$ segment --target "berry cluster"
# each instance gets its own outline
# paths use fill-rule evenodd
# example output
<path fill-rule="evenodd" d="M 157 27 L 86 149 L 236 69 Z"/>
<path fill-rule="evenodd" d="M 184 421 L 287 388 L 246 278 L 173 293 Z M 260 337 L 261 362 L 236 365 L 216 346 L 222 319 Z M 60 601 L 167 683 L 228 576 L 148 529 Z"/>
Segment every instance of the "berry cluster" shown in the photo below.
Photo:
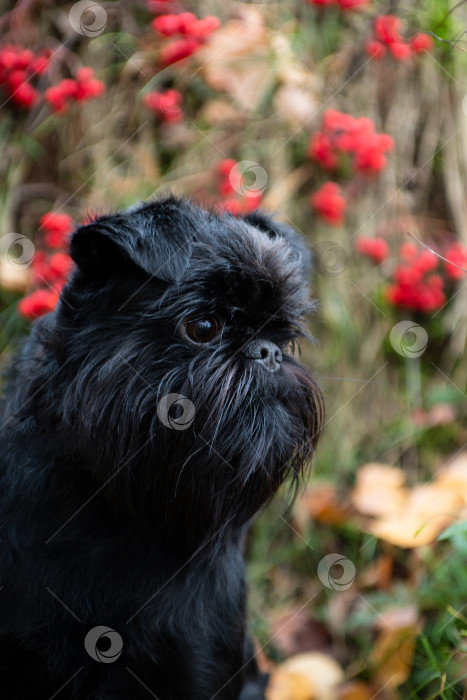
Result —
<path fill-rule="evenodd" d="M 379 264 L 385 260 L 389 255 L 389 247 L 385 239 L 378 237 L 370 237 L 362 236 L 357 239 L 356 244 L 356 249 L 360 254 L 373 260 L 377 264 Z"/>
<path fill-rule="evenodd" d="M 161 14 L 152 21 L 151 26 L 161 36 L 174 39 L 162 48 L 160 54 L 160 61 L 163 66 L 171 65 L 190 56 L 200 48 L 213 31 L 219 28 L 221 22 L 216 16 L 210 15 L 199 20 L 192 12 L 184 12 L 177 14 Z"/>
<path fill-rule="evenodd" d="M 155 113 L 162 122 L 180 122 L 183 118 L 183 112 L 181 108 L 182 96 L 180 92 L 174 89 L 170 89 L 163 92 L 155 91 L 146 94 L 143 100 L 144 104 Z"/>
<path fill-rule="evenodd" d="M 399 251 L 400 261 L 393 271 L 393 283 L 386 290 L 386 297 L 388 301 L 396 306 L 414 311 L 431 312 L 440 308 L 446 301 L 446 295 L 444 289 L 444 279 L 436 273 L 438 266 L 438 257 L 433 253 L 427 250 L 418 251 L 415 245 L 408 243 L 402 245 Z"/>
<path fill-rule="evenodd" d="M 39 230 L 41 234 L 44 248 L 35 253 L 31 266 L 31 283 L 36 289 L 19 301 L 18 312 L 27 319 L 32 320 L 41 316 L 53 310 L 57 303 L 61 289 L 65 283 L 72 266 L 72 261 L 70 257 L 64 250 L 73 227 L 73 223 L 69 215 L 49 212 L 41 216 Z"/>
<path fill-rule="evenodd" d="M 409 58 L 414 54 L 419 54 L 432 50 L 434 43 L 432 37 L 425 33 L 420 32 L 415 34 L 409 41 L 405 41 L 400 34 L 401 22 L 400 18 L 394 15 L 389 14 L 376 17 L 373 27 L 373 37 L 367 41 L 365 48 L 367 54 L 371 59 L 380 60 L 388 53 L 395 59 L 399 61 L 403 61 Z"/>
<path fill-rule="evenodd" d="M 376 132 L 374 123 L 367 117 L 355 118 L 348 114 L 329 108 L 323 115 L 321 130 L 312 135 L 308 149 L 308 156 L 320 164 L 324 170 L 344 173 L 348 172 L 369 177 L 376 177 L 387 165 L 386 153 L 393 149 L 394 141 L 388 134 Z M 339 186 L 335 183 L 329 182 L 311 196 L 311 204 L 319 216 L 332 225 L 339 225 L 343 223 L 346 203 Z"/>
<path fill-rule="evenodd" d="M 315 160 L 326 170 L 333 171 L 350 162 L 353 172 L 365 175 L 376 175 L 387 166 L 385 154 L 393 149 L 394 141 L 388 134 L 376 132 L 374 124 L 370 118 L 365 117 L 355 118 L 348 114 L 332 109 L 329 109 L 324 113 L 321 130 L 312 135 L 308 150 L 309 157 Z"/>
<path fill-rule="evenodd" d="M 18 45 L 9 45 L 0 48 L 0 85 L 16 107 L 30 109 L 36 104 L 39 98 L 39 93 L 32 83 L 35 77 L 43 74 L 48 69 L 50 57 L 50 51 L 45 49 L 36 54 L 30 50 Z"/>
<path fill-rule="evenodd" d="M 345 198 L 342 195 L 340 186 L 333 182 L 325 182 L 322 187 L 310 196 L 310 201 L 313 208 L 320 217 L 330 224 L 337 226 L 342 224 L 344 220 L 344 215 L 347 205 Z"/>
<path fill-rule="evenodd" d="M 467 248 L 458 243 L 452 243 L 444 252 L 444 257 L 450 262 L 446 264 L 445 269 L 447 276 L 454 280 L 462 279 L 466 275 L 467 267 Z"/>
<path fill-rule="evenodd" d="M 368 6 L 371 0 L 306 0 L 311 4 L 317 7 L 337 6 L 339 8 L 344 11 L 358 9 Z"/>
<path fill-rule="evenodd" d="M 238 168 L 238 163 L 233 159 L 227 158 L 220 161 L 217 166 L 217 187 L 218 193 L 222 198 L 219 207 L 236 215 L 249 212 L 257 208 L 260 204 L 263 197 L 262 190 L 246 186 L 243 175 Z"/>
<path fill-rule="evenodd" d="M 58 85 L 48 88 L 45 92 L 45 98 L 53 111 L 63 113 L 67 111 L 70 101 L 83 102 L 99 97 L 104 93 L 106 88 L 103 82 L 95 78 L 94 70 L 89 67 L 83 67 L 76 72 L 75 79 L 63 79 Z"/>
<path fill-rule="evenodd" d="M 393 270 L 391 284 L 385 289 L 385 296 L 390 303 L 398 307 L 425 313 L 432 312 L 442 307 L 446 301 L 446 288 L 452 280 L 458 280 L 467 274 L 467 248 L 456 242 L 448 246 L 440 252 L 441 256 L 450 262 L 445 262 L 432 251 L 425 249 L 419 250 L 416 245 L 409 243 L 402 244 L 399 249 L 397 262 Z M 356 250 L 364 256 L 371 258 L 374 262 L 379 264 L 389 257 L 389 248 L 387 242 L 380 237 L 370 238 L 361 236 L 356 242 Z"/>

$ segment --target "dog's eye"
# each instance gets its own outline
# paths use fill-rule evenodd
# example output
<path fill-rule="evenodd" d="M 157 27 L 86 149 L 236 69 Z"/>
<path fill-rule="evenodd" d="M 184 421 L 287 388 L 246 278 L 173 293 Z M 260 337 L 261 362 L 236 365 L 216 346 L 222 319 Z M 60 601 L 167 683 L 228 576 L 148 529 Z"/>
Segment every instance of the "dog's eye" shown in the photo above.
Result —
<path fill-rule="evenodd" d="M 215 317 L 205 317 L 207 318 L 195 319 L 190 319 L 182 323 L 182 332 L 190 341 L 197 343 L 207 343 L 213 340 L 217 335 L 221 327 L 220 321 Z"/>

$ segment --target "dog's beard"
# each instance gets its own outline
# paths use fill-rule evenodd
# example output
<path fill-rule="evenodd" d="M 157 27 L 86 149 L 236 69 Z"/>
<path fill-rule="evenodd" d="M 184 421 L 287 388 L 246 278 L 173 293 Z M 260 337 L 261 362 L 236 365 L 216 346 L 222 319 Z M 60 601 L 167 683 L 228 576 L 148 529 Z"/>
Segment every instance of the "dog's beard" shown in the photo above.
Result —
<path fill-rule="evenodd" d="M 68 388 L 66 404 L 74 409 L 67 417 L 70 424 L 79 425 L 80 445 L 76 446 L 98 470 L 98 479 L 109 482 L 106 491 L 108 499 L 116 508 L 130 509 L 145 520 L 198 539 L 228 530 L 242 528 L 289 476 L 293 486 L 311 458 L 323 422 L 323 405 L 320 392 L 308 371 L 291 356 L 285 355 L 280 372 L 271 373 L 222 345 L 211 352 L 201 351 L 187 362 L 186 350 L 178 344 L 166 347 L 138 348 L 133 338 L 105 360 L 96 354 L 85 366 Z M 161 422 L 157 409 L 163 397 L 171 394 L 185 395 L 193 407 L 194 421 L 185 428 L 174 421 L 175 428 Z M 99 439 L 103 435 L 110 436 L 108 440 Z"/>

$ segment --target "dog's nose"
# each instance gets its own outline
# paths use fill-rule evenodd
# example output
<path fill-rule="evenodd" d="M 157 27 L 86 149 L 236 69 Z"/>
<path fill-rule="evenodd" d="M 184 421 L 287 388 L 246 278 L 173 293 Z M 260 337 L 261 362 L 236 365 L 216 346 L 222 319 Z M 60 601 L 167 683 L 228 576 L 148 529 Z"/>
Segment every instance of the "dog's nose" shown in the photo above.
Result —
<path fill-rule="evenodd" d="M 282 358 L 282 352 L 276 344 L 270 341 L 264 340 L 250 341 L 243 349 L 243 353 L 247 358 L 252 359 L 263 366 L 267 370 L 271 372 L 275 372 L 280 369 Z"/>

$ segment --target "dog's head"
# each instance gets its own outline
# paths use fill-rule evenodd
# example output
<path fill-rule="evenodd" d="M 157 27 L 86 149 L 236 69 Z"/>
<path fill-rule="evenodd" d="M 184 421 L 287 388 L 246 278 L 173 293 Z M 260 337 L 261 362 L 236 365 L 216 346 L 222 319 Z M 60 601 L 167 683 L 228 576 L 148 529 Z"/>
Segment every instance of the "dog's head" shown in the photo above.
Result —
<path fill-rule="evenodd" d="M 63 292 L 56 315 L 59 360 L 63 365 L 64 388 L 60 416 L 79 438 L 75 446 L 124 504 L 130 499 L 136 510 L 155 513 L 164 522 L 177 521 L 183 527 L 203 528 L 208 532 L 232 522 L 242 526 L 291 474 L 294 478 L 311 458 L 323 420 L 322 397 L 310 374 L 292 354 L 298 338 L 306 334 L 302 319 L 311 307 L 307 282 L 309 255 L 299 236 L 291 229 L 258 212 L 239 218 L 227 213 L 207 212 L 182 199 L 167 198 L 114 215 L 104 216 L 75 231 L 71 243 L 71 254 L 77 266 Z"/>

